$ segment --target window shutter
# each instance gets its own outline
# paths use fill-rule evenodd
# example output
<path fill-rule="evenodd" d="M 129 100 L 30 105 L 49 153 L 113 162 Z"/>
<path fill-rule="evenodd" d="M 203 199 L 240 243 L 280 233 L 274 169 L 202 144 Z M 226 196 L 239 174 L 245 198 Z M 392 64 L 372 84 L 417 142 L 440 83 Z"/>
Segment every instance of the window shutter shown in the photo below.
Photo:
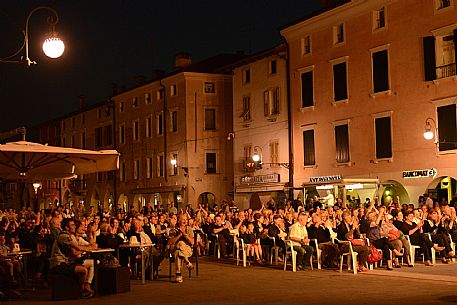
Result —
<path fill-rule="evenodd" d="M 311 165 L 315 165 L 315 155 L 314 134 L 314 130 L 308 130 L 303 132 L 304 161 L 304 165 L 306 166 Z"/>
<path fill-rule="evenodd" d="M 391 117 L 384 117 L 382 118 L 378 118 L 375 120 L 376 136 L 376 159 L 387 158 L 392 158 L 392 151 L 391 128 Z"/>
<path fill-rule="evenodd" d="M 454 32 L 454 38 L 453 36 L 454 40 L 453 38 L 454 42 L 454 48 L 455 62 L 457 66 L 457 29 L 455 29 Z"/>
<path fill-rule="evenodd" d="M 334 82 L 334 95 L 335 101 L 339 101 L 342 100 L 347 99 L 347 89 L 346 68 L 346 64 L 344 61 L 343 63 L 337 64 L 333 66 Z"/>
<path fill-rule="evenodd" d="M 388 71 L 389 71 L 388 60 L 388 50 L 384 50 L 374 53 L 373 54 L 373 72 L 374 92 L 381 92 L 389 90 Z"/>
<path fill-rule="evenodd" d="M 435 37 L 433 36 L 423 37 L 424 59 L 424 65 L 425 81 L 430 81 L 436 79 L 436 67 L 435 44 Z M 455 32 L 454 34 L 454 41 L 455 39 Z"/>
<path fill-rule="evenodd" d="M 438 127 L 439 149 L 441 151 L 451 150 L 457 148 L 457 141 L 456 118 L 456 104 L 452 104 L 446 106 L 438 107 L 437 111 L 438 117 Z"/>
<path fill-rule="evenodd" d="M 264 116 L 269 116 L 269 91 L 267 90 L 268 91 L 264 91 Z"/>
<path fill-rule="evenodd" d="M 302 90 L 302 107 L 306 107 L 313 106 L 314 102 L 313 101 L 313 73 L 314 72 L 310 71 L 301 74 Z"/>
<path fill-rule="evenodd" d="M 348 130 L 348 126 L 346 123 L 345 125 L 335 126 L 336 154 L 336 159 L 337 163 L 345 163 L 349 162 L 350 158 L 349 157 L 349 143 Z"/>

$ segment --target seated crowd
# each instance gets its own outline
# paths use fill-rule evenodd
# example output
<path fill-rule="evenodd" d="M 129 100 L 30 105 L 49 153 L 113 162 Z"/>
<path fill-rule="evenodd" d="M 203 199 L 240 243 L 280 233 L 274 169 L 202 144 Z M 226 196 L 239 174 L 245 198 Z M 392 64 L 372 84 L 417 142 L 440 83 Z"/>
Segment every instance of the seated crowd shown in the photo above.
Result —
<path fill-rule="evenodd" d="M 289 244 L 297 253 L 297 270 L 310 268 L 317 248 L 322 251 L 321 260 L 324 268 L 336 267 L 338 256 L 351 250 L 358 253 L 357 271 L 367 271 L 367 261 L 371 251 L 370 244 L 382 251 L 382 259 L 388 270 L 401 267 L 400 258 L 406 266 L 413 266 L 411 244 L 420 248 L 426 266 L 432 266 L 432 250 L 440 257 L 444 264 L 454 257 L 452 242 L 457 240 L 456 210 L 445 202 L 430 207 L 424 202 L 417 209 L 411 204 L 392 203 L 387 206 L 379 206 L 374 202 L 370 201 L 349 207 L 339 199 L 331 206 L 325 207 L 315 198 L 305 206 L 298 200 L 289 200 L 282 204 L 276 204 L 273 198 L 259 209 L 239 210 L 233 202 L 229 206 L 224 200 L 221 208 L 200 206 L 193 210 L 189 204 L 184 211 L 178 211 L 171 203 L 167 210 L 153 207 L 149 202 L 140 212 L 131 207 L 127 213 L 120 208 L 115 215 L 106 210 L 97 212 L 92 206 L 87 213 L 80 205 L 76 208 L 57 206 L 34 213 L 31 209 L 0 211 L 0 293 L 19 296 L 20 283 L 24 281 L 22 260 L 7 255 L 18 243 L 21 249 L 29 249 L 33 251 L 28 268 L 36 283 L 46 286 L 51 273 L 57 273 L 74 275 L 80 279 L 82 296 L 90 297 L 93 293 L 94 261 L 82 254 L 95 248 L 117 248 L 133 239 L 139 242 L 155 244 L 144 255 L 153 257 L 154 266 L 147 265 L 147 276 L 152 269 L 153 276 L 158 276 L 160 264 L 164 258 L 173 259 L 175 264 L 176 282 L 183 282 L 182 268 L 192 269 L 191 255 L 215 254 L 217 250 L 222 258 L 229 258 L 244 244 L 248 257 L 259 264 L 267 264 L 273 246 L 278 247 L 279 254 L 284 254 Z M 131 249 L 119 252 L 119 264 L 132 268 L 141 258 L 139 250 Z M 212 243 L 218 245 L 218 250 L 207 245 Z M 275 258 L 281 261 L 282 256 Z"/>

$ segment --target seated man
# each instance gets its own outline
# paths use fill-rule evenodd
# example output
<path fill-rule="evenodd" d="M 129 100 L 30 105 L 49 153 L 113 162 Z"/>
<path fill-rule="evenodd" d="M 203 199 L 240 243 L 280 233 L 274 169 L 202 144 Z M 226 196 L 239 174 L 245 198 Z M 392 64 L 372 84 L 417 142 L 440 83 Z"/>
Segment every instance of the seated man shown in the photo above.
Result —
<path fill-rule="evenodd" d="M 324 266 L 333 268 L 337 267 L 335 260 L 338 253 L 338 246 L 332 242 L 331 235 L 332 224 L 329 219 L 323 219 L 319 214 L 315 213 L 312 217 L 312 225 L 308 229 L 309 237 L 312 239 L 316 239 L 318 244 L 315 246 L 322 250 L 322 261 Z M 327 211 L 323 211 L 321 215 L 326 215 Z"/>
<path fill-rule="evenodd" d="M 274 215 L 273 218 L 273 223 L 269 226 L 268 231 L 268 235 L 275 238 L 275 244 L 282 249 L 282 250 L 284 254 L 286 250 L 286 246 L 284 240 L 285 239 L 287 235 L 284 222 L 281 216 L 279 215 Z M 280 260 L 279 256 L 277 260 Z"/>
<path fill-rule="evenodd" d="M 449 263 L 448 258 L 451 258 L 455 256 L 451 248 L 449 235 L 444 232 L 440 229 L 441 224 L 441 220 L 438 215 L 437 211 L 431 208 L 428 213 L 427 218 L 424 222 L 422 229 L 424 233 L 429 233 L 433 243 L 437 244 L 442 249 L 444 248 L 446 251 L 445 255 L 442 257 L 442 261 L 445 265 Z"/>
<path fill-rule="evenodd" d="M 220 249 L 220 253 L 222 257 L 227 258 L 228 258 L 227 249 L 227 244 L 234 240 L 230 234 L 230 227 L 228 222 L 227 221 L 224 225 L 222 218 L 223 217 L 219 214 L 215 217 L 214 224 L 212 229 L 212 233 L 218 235 L 218 241 Z"/>
<path fill-rule="evenodd" d="M 83 297 L 91 297 L 93 294 L 85 289 L 85 284 L 88 280 L 88 269 L 81 264 L 76 264 L 72 253 L 72 249 L 78 251 L 86 251 L 94 248 L 91 246 L 80 246 L 70 237 L 76 233 L 76 226 L 74 220 L 70 218 L 66 218 L 61 221 L 62 231 L 57 236 L 52 247 L 50 261 L 50 272 L 70 275 L 74 275 L 78 276 L 80 280 L 82 293 Z"/>
<path fill-rule="evenodd" d="M 192 263 L 189 260 L 193 253 L 192 247 L 194 243 L 194 233 L 192 228 L 188 224 L 187 214 L 179 214 L 178 219 L 177 228 L 174 232 L 173 236 L 170 235 L 170 239 L 168 241 L 169 251 L 175 257 L 176 279 L 176 283 L 182 283 L 183 279 L 181 274 L 182 264 L 183 260 L 185 262 L 188 269 L 192 269 L 193 267 Z"/>
<path fill-rule="evenodd" d="M 313 247 L 309 245 L 310 241 L 308 237 L 308 233 L 306 227 L 308 220 L 309 215 L 303 212 L 298 215 L 298 221 L 291 226 L 289 232 L 289 239 L 292 240 L 292 244 L 295 251 L 297 251 L 297 270 L 304 270 L 305 266 L 310 265 L 310 259 L 314 249 Z"/>

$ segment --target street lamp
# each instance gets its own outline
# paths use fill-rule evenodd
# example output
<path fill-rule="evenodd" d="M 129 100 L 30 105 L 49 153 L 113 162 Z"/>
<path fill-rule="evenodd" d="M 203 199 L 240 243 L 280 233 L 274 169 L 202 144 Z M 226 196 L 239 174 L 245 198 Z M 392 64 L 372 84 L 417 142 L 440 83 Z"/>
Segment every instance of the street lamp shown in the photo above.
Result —
<path fill-rule="evenodd" d="M 262 152 L 262 148 L 259 146 L 255 146 L 254 149 L 254 153 L 252 157 L 252 158 L 254 162 L 257 162 L 261 161 Z"/>
<path fill-rule="evenodd" d="M 38 189 L 41 188 L 42 184 L 39 182 L 35 182 L 32 184 L 35 192 L 35 207 L 33 208 L 37 209 L 38 207 Z"/>
<path fill-rule="evenodd" d="M 431 140 L 434 138 L 436 138 L 436 123 L 434 119 L 430 117 L 428 117 L 425 122 L 425 130 L 423 134 L 424 138 L 427 140 Z M 432 132 L 432 128 L 431 124 L 432 122 L 435 128 Z M 438 140 L 436 139 L 435 139 L 436 141 Z"/>
<path fill-rule="evenodd" d="M 252 162 L 253 160 L 255 164 L 257 169 L 261 169 L 263 164 L 268 165 L 278 165 L 283 167 L 289 169 L 289 163 L 274 162 L 272 163 L 265 163 L 262 161 L 263 157 L 262 152 L 262 148 L 259 146 L 254 146 L 254 152 L 252 156 Z"/>
<path fill-rule="evenodd" d="M 47 10 L 53 13 L 54 16 L 50 16 L 46 19 L 49 26 L 49 30 L 48 37 L 44 42 L 42 47 L 45 55 L 51 58 L 56 58 L 60 57 L 63 53 L 65 48 L 63 41 L 59 37 L 55 29 L 55 25 L 58 23 L 59 19 L 57 11 L 50 7 L 45 6 L 41 6 L 34 9 L 28 14 L 23 32 L 24 36 L 24 41 L 22 45 L 19 50 L 12 55 L 5 58 L 0 58 L 0 62 L 7 63 L 25 63 L 28 67 L 36 64 L 36 61 L 31 60 L 29 57 L 29 21 L 32 15 L 36 12 L 40 10 Z M 21 60 L 17 60 L 11 59 L 18 55 L 25 47 L 25 59 L 21 55 Z"/>

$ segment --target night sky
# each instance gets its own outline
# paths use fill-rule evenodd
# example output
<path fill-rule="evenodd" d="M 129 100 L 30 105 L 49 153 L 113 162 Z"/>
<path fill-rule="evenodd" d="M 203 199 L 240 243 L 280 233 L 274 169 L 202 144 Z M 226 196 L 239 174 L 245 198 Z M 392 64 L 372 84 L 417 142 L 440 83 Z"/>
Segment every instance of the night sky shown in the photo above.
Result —
<path fill-rule="evenodd" d="M 320 8 L 318 0 L 233 0 L 227 1 L 191 0 L 143 0 L 69 0 L 47 1 L 2 0 L 0 6 L 0 58 L 9 56 L 19 49 L 23 40 L 21 30 L 25 28 L 26 16 L 33 8 L 44 5 L 51 6 L 59 12 L 60 21 L 56 28 L 64 40 L 66 49 L 62 57 L 56 60 L 48 59 L 41 51 L 42 38 L 49 30 L 45 19 L 51 14 L 45 10 L 34 13 L 30 19 L 29 30 L 30 58 L 39 63 L 27 69 L 25 65 L 0 63 L 0 132 L 23 126 L 29 127 L 62 116 L 78 109 L 79 105 L 79 95 L 85 94 L 89 105 L 106 100 L 111 94 L 111 83 L 129 88 L 135 84 L 134 77 L 143 74 L 148 82 L 156 68 L 169 72 L 173 67 L 175 53 L 182 51 L 191 53 L 194 62 L 222 53 L 244 52 L 248 54 L 271 47 L 282 41 L 277 28 L 303 17 Z"/>

